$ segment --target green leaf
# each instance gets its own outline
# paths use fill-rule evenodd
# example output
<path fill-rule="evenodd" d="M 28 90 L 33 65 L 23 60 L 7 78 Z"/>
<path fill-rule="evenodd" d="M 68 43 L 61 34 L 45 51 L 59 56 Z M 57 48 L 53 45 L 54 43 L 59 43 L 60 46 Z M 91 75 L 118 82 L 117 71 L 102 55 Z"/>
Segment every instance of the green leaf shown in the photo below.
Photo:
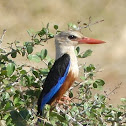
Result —
<path fill-rule="evenodd" d="M 39 76 L 39 72 L 34 70 L 32 72 L 35 76 L 37 79 Z"/>
<path fill-rule="evenodd" d="M 41 61 L 40 57 L 36 56 L 38 55 L 33 55 L 29 54 L 28 57 L 29 60 L 36 62 L 40 62 Z"/>
<path fill-rule="evenodd" d="M 78 28 L 77 25 L 73 24 L 74 23 L 69 23 L 68 26 L 68 28 L 77 29 Z"/>
<path fill-rule="evenodd" d="M 89 56 L 91 56 L 92 52 L 93 51 L 89 49 L 87 50 L 86 51 L 81 57 L 81 58 L 85 58 Z"/>
<path fill-rule="evenodd" d="M 46 62 L 49 62 L 53 60 L 47 55 L 45 59 L 48 61 Z"/>
<path fill-rule="evenodd" d="M 12 49 L 11 57 L 14 58 L 16 58 L 17 54 L 17 51 L 14 49 Z"/>
<path fill-rule="evenodd" d="M 11 78 L 11 82 L 12 80 L 13 82 L 17 80 L 16 79 L 19 77 L 17 75 L 13 75 L 9 78 Z"/>
<path fill-rule="evenodd" d="M 21 51 L 23 57 L 24 55 L 25 57 L 25 50 L 24 49 Z"/>
<path fill-rule="evenodd" d="M 36 52 L 36 55 L 41 58 L 41 52 Z"/>
<path fill-rule="evenodd" d="M 52 60 L 48 62 L 48 68 L 51 69 L 54 63 L 54 60 Z"/>
<path fill-rule="evenodd" d="M 9 101 L 8 102 L 7 101 L 4 109 L 7 110 L 5 111 L 12 109 L 13 107 L 12 103 L 13 102 Z"/>
<path fill-rule="evenodd" d="M 48 22 L 46 28 L 49 28 L 49 24 Z"/>
<path fill-rule="evenodd" d="M 93 87 L 96 88 L 97 88 L 97 83 L 93 83 Z"/>
<path fill-rule="evenodd" d="M 124 104 L 126 104 L 126 98 L 121 98 L 121 102 Z"/>
<path fill-rule="evenodd" d="M 49 69 L 43 69 L 40 71 L 42 75 L 47 76 L 49 72 Z"/>
<path fill-rule="evenodd" d="M 79 114 L 79 111 L 77 106 L 73 106 L 71 110 L 70 111 L 73 116 L 76 114 Z"/>
<path fill-rule="evenodd" d="M 29 119 L 30 115 L 28 110 L 26 109 L 24 109 L 19 112 L 20 114 L 23 118 L 24 119 L 26 120 Z"/>
<path fill-rule="evenodd" d="M 8 98 L 9 100 L 10 96 L 8 92 L 4 92 L 6 93 L 2 94 L 2 98 L 7 100 Z"/>
<path fill-rule="evenodd" d="M 69 93 L 69 97 L 72 98 L 73 96 L 73 92 L 71 90 Z"/>
<path fill-rule="evenodd" d="M 117 116 L 119 117 L 124 113 L 121 112 L 117 112 Z"/>
<path fill-rule="evenodd" d="M 77 47 L 76 49 L 77 55 L 78 55 L 80 51 L 80 47 Z"/>
<path fill-rule="evenodd" d="M 19 97 L 17 97 L 15 98 L 13 104 L 14 102 L 14 105 L 18 104 L 20 100 Z"/>
<path fill-rule="evenodd" d="M 98 86 L 102 86 L 106 83 L 103 81 L 104 80 L 98 79 L 94 82 L 97 83 Z"/>
<path fill-rule="evenodd" d="M 77 29 L 77 25 L 73 24 L 72 27 L 73 29 Z"/>
<path fill-rule="evenodd" d="M 5 67 L 1 69 L 1 75 L 7 75 L 7 71 Z"/>
<path fill-rule="evenodd" d="M 58 29 L 58 25 L 54 25 L 54 29 L 57 30 Z"/>
<path fill-rule="evenodd" d="M 72 27 L 73 23 L 69 23 L 68 26 L 68 27 Z"/>
<path fill-rule="evenodd" d="M 41 55 L 41 59 L 45 59 L 47 55 L 47 50 L 46 49 L 42 49 L 41 52 L 40 57 Z"/>
<path fill-rule="evenodd" d="M 42 28 L 42 29 L 38 34 L 40 37 L 47 34 L 48 32 L 48 28 Z"/>
<path fill-rule="evenodd" d="M 87 110 L 89 106 L 89 104 L 85 102 L 84 105 L 84 110 Z"/>
<path fill-rule="evenodd" d="M 34 39 L 35 44 L 39 44 L 40 43 L 39 39 Z"/>
<path fill-rule="evenodd" d="M 21 69 L 20 74 L 25 75 L 27 73 L 26 70 L 22 70 Z"/>
<path fill-rule="evenodd" d="M 5 50 L 4 50 L 0 48 L 0 53 L 5 53 Z"/>
<path fill-rule="evenodd" d="M 15 64 L 14 63 L 10 63 L 8 64 L 6 70 L 7 68 L 7 76 L 11 76 L 13 73 L 15 69 Z"/>
<path fill-rule="evenodd" d="M 14 110 L 10 112 L 12 120 L 15 125 L 16 126 L 26 126 L 26 122 L 20 114 L 15 110 Z"/>
<path fill-rule="evenodd" d="M 97 79 L 93 84 L 94 89 L 95 88 L 102 89 L 102 88 L 105 83 L 103 80 L 99 79 Z"/>
<path fill-rule="evenodd" d="M 5 84 L 9 84 L 9 81 L 7 79 L 3 79 L 3 83 Z"/>
<path fill-rule="evenodd" d="M 26 47 L 27 49 L 27 53 L 30 54 L 33 52 L 33 46 L 32 45 L 28 45 Z"/>
<path fill-rule="evenodd" d="M 53 112 L 50 113 L 50 116 L 53 117 L 57 117 L 59 121 L 64 122 L 66 122 L 65 117 L 53 111 Z"/>
<path fill-rule="evenodd" d="M 32 35 L 36 32 L 32 29 L 28 29 L 30 30 L 27 30 L 27 32 L 29 35 L 30 36 L 34 36 Z"/>
<path fill-rule="evenodd" d="M 54 38 L 54 34 L 50 33 L 48 35 L 49 38 Z"/>
<path fill-rule="evenodd" d="M 10 116 L 9 112 L 8 114 L 7 114 L 2 118 L 5 120 Z"/>
<path fill-rule="evenodd" d="M 85 81 L 86 78 L 84 76 L 80 76 L 80 79 L 84 81 Z"/>
<path fill-rule="evenodd" d="M 30 85 L 30 79 L 27 75 L 23 75 L 22 80 L 22 84 L 25 85 L 23 86 Z"/>

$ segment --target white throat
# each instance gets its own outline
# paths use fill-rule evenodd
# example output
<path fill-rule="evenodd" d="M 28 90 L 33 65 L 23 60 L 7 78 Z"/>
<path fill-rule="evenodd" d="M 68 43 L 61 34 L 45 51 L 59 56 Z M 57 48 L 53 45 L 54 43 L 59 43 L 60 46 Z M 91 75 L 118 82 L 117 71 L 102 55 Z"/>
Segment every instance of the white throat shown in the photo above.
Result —
<path fill-rule="evenodd" d="M 56 43 L 55 42 L 56 48 L 56 59 L 60 58 L 62 55 L 66 53 L 69 54 L 70 58 L 70 67 L 69 71 L 70 71 L 75 75 L 73 76 L 78 77 L 79 70 L 78 65 L 77 56 L 76 58 L 74 46 L 69 46 L 63 45 Z"/>

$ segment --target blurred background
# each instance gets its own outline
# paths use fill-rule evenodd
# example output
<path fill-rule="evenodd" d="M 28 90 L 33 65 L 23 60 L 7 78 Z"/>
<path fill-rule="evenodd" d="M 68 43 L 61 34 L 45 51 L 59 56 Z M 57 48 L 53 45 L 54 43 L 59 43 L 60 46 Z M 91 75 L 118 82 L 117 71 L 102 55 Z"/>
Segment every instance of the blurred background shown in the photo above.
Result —
<path fill-rule="evenodd" d="M 85 59 L 79 59 L 80 63 L 84 63 L 88 64 L 92 63 L 99 68 L 103 70 L 97 74 L 96 78 L 101 78 L 105 80 L 106 84 L 103 91 L 107 91 L 107 95 L 108 94 L 117 87 L 118 87 L 113 93 L 109 95 L 110 100 L 107 102 L 116 105 L 120 103 L 120 98 L 122 97 L 126 98 L 126 39 L 126 0 L 56 0 L 37 0 L 33 1 L 29 0 L 0 0 L 0 36 L 2 33 L 3 29 L 7 29 L 7 31 L 2 44 L 2 47 L 6 47 L 8 43 L 14 42 L 16 40 L 23 42 L 31 40 L 27 32 L 28 29 L 41 30 L 42 26 L 46 25 L 49 21 L 50 25 L 50 29 L 55 24 L 59 25 L 59 28 L 63 30 L 67 30 L 67 24 L 71 22 L 75 24 L 78 20 L 87 23 L 88 23 L 90 15 L 92 22 L 98 21 L 104 19 L 104 22 L 99 23 L 90 27 L 92 31 L 91 32 L 88 28 L 83 30 L 83 34 L 86 36 L 99 39 L 106 41 L 106 44 L 100 45 L 85 45 L 81 46 L 82 51 L 89 49 L 93 49 L 93 55 Z M 52 58 L 56 57 L 55 56 L 54 39 L 52 39 L 43 47 L 36 47 L 37 52 L 43 48 L 49 49 L 49 53 Z M 31 62 L 19 56 L 16 62 L 20 64 L 26 63 L 31 65 Z M 43 65 L 41 64 L 39 65 L 32 62 L 32 65 L 36 67 Z M 122 84 L 119 86 L 120 82 Z"/>

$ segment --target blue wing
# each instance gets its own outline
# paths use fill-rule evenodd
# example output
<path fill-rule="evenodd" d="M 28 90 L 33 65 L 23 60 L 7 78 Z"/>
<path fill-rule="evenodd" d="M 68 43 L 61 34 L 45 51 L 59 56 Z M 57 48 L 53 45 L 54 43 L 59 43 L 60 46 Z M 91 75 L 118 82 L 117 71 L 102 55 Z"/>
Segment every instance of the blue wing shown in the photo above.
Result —
<path fill-rule="evenodd" d="M 65 71 L 64 76 L 59 78 L 58 82 L 50 91 L 50 92 L 45 95 L 42 100 L 41 105 L 41 111 L 47 102 L 48 103 L 51 99 L 58 91 L 64 82 L 67 76 L 69 69 L 70 64 L 69 63 L 66 69 L 66 73 Z"/>
<path fill-rule="evenodd" d="M 57 93 L 64 82 L 67 76 L 69 70 L 70 64 L 70 56 L 67 54 L 65 54 L 57 60 L 55 62 L 48 75 L 43 85 L 43 89 L 39 97 L 38 102 L 38 115 L 40 112 L 40 115 L 42 111 L 44 106 L 46 105 L 44 104 L 48 104 L 55 94 Z"/>

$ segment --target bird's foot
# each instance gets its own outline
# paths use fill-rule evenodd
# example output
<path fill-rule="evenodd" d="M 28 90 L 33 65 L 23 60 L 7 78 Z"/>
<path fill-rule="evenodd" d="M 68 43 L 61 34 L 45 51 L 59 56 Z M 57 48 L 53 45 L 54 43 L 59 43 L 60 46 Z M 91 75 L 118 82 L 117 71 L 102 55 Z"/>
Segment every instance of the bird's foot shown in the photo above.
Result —
<path fill-rule="evenodd" d="M 72 99 L 68 96 L 64 96 L 59 100 L 57 100 L 57 103 L 61 105 L 69 105 L 71 100 Z"/>
<path fill-rule="evenodd" d="M 68 96 L 62 96 L 61 100 L 66 101 L 71 101 L 71 98 Z"/>

